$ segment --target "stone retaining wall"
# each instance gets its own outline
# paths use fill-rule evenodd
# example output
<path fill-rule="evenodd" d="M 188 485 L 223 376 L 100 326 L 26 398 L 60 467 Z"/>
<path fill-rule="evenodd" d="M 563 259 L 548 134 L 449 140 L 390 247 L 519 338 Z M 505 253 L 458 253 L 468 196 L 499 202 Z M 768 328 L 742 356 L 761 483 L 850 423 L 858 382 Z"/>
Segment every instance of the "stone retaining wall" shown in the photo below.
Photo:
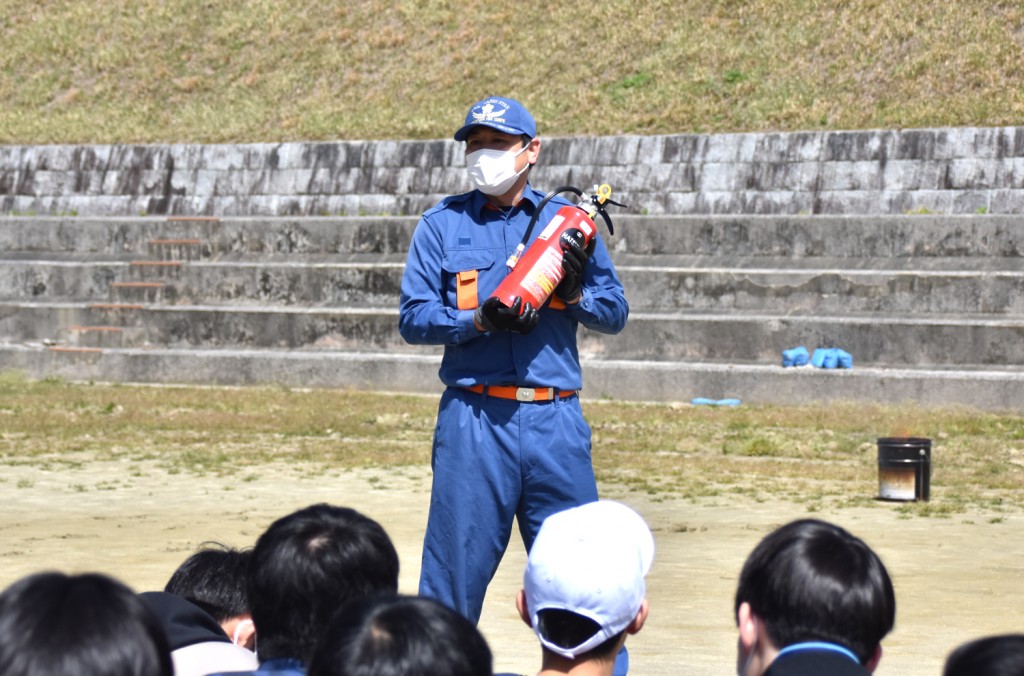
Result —
<path fill-rule="evenodd" d="M 628 204 L 635 214 L 779 214 L 1018 213 L 1024 210 L 1024 127 L 1003 127 L 782 133 L 543 138 L 541 162 L 531 180 L 544 190 L 567 184 L 588 190 L 596 181 L 612 184 L 615 198 Z M 183 145 L 0 146 L 0 213 L 47 215 L 416 215 L 445 195 L 466 190 L 461 143 L 444 140 L 426 141 L 359 141 L 225 145 Z"/>

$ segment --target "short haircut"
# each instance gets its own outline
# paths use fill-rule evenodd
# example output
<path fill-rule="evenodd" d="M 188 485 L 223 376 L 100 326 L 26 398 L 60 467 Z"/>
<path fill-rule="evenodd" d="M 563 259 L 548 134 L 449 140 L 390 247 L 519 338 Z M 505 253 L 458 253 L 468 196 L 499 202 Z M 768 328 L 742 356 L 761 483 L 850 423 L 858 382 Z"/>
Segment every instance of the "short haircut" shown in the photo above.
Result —
<path fill-rule="evenodd" d="M 471 622 L 456 612 L 432 599 L 408 596 L 365 598 L 345 607 L 334 619 L 324 634 L 309 666 L 308 676 L 406 676 L 416 674 L 454 676 L 492 676 L 492 654 L 483 636 Z"/>
<path fill-rule="evenodd" d="M 221 623 L 250 612 L 247 588 L 247 569 L 252 550 L 239 550 L 217 542 L 205 542 L 176 569 L 165 586 L 164 591 L 188 600 L 208 613 Z"/>
<path fill-rule="evenodd" d="M 257 634 L 260 659 L 297 658 L 308 664 L 319 634 L 339 608 L 352 600 L 383 593 L 397 593 L 399 565 L 397 553 L 389 537 L 380 524 L 352 509 L 320 503 L 303 509 L 276 520 L 258 539 L 252 553 L 248 573 L 248 587 L 251 610 Z"/>
<path fill-rule="evenodd" d="M 1007 634 L 982 638 L 961 645 L 948 656 L 942 676 L 1019 676 L 1024 673 L 1024 634 Z"/>
<path fill-rule="evenodd" d="M 891 580 L 881 560 L 863 541 L 838 526 L 818 520 L 808 519 L 791 522 L 769 534 L 752 551 L 742 569 L 735 600 L 735 611 L 745 602 L 749 603 L 752 611 L 763 621 L 769 638 L 779 648 L 805 641 L 824 641 L 842 645 L 853 651 L 862 664 L 866 664 L 895 623 L 895 597 Z"/>
<path fill-rule="evenodd" d="M 570 649 L 580 645 L 600 631 L 601 626 L 594 620 L 569 610 L 554 608 L 540 610 L 537 614 L 539 623 L 536 631 L 549 641 L 563 648 Z M 576 657 L 576 661 L 607 660 L 614 657 L 618 651 L 619 643 L 625 631 L 625 629 L 590 650 Z"/>
<path fill-rule="evenodd" d="M 10 586 L 0 596 L 0 674 L 13 676 L 172 676 L 173 670 L 169 647 L 161 624 L 138 597 L 121 582 L 102 574 L 67 575 L 56 572 L 43 572 L 23 578 Z"/>

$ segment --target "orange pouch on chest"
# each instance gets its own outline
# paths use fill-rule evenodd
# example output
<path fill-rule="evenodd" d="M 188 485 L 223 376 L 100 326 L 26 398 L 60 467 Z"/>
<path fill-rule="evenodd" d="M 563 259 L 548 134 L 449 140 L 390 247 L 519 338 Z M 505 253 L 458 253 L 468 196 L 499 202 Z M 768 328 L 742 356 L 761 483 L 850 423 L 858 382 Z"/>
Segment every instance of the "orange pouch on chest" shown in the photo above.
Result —
<path fill-rule="evenodd" d="M 456 277 L 457 295 L 457 305 L 458 309 L 463 310 L 475 309 L 479 306 L 478 293 L 478 270 L 465 270 L 457 273 Z"/>

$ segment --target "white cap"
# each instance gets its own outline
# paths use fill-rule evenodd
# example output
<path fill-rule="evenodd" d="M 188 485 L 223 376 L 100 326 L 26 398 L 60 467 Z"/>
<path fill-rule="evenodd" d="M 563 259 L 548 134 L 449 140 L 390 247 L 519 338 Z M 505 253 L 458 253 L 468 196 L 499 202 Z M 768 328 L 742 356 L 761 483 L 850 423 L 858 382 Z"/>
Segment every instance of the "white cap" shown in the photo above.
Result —
<path fill-rule="evenodd" d="M 635 511 L 618 502 L 602 500 L 553 514 L 544 521 L 530 551 L 524 577 L 524 590 L 532 624 L 543 646 L 555 653 L 572 660 L 625 630 L 637 615 L 645 597 L 645 576 L 650 569 L 654 552 L 654 540 L 648 525 Z M 593 620 L 600 628 L 598 632 L 578 646 L 567 648 L 553 644 L 540 632 L 539 613 L 546 609 L 558 609 L 570 611 Z"/>

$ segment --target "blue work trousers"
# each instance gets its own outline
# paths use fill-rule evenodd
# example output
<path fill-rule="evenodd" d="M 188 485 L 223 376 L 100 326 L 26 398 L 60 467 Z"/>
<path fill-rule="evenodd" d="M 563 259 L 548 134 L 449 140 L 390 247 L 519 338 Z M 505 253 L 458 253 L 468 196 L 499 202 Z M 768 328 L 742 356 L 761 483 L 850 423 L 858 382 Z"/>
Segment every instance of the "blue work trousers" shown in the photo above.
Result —
<path fill-rule="evenodd" d="M 442 602 L 476 623 L 480 617 L 486 589 L 496 571 L 510 539 L 514 516 L 528 552 L 544 519 L 553 513 L 598 499 L 591 457 L 591 435 L 577 396 L 545 402 L 522 403 L 452 387 L 445 391 L 440 401 L 432 455 L 433 483 L 428 521 L 424 542 L 419 593 Z"/>

